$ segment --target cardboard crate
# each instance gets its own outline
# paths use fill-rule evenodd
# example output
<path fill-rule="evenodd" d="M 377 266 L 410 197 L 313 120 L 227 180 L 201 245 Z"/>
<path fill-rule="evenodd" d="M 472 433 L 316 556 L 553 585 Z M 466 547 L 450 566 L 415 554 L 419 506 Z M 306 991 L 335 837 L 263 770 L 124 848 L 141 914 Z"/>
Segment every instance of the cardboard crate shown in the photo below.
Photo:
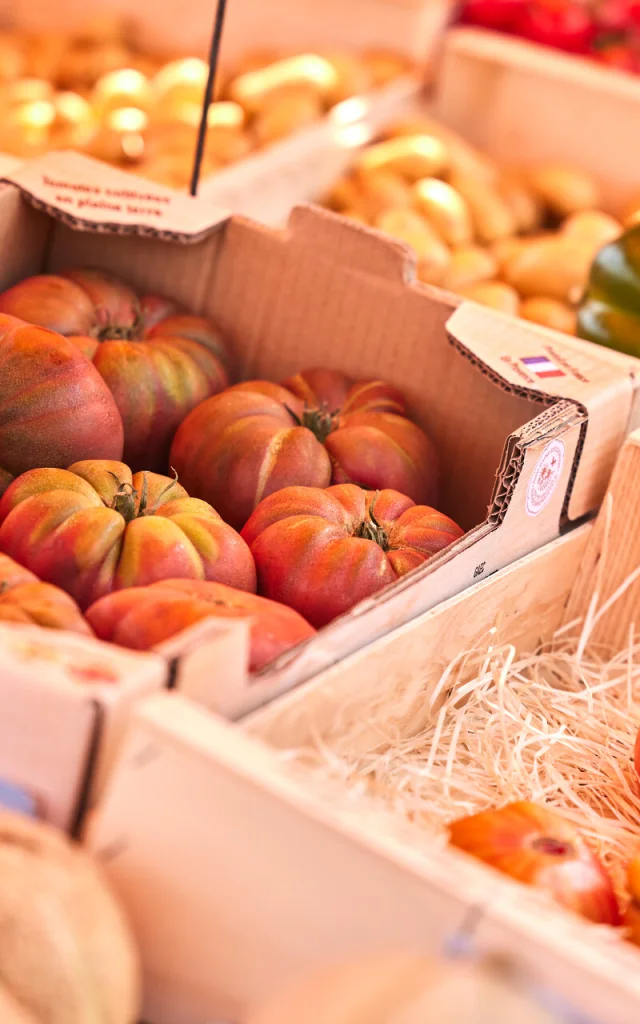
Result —
<path fill-rule="evenodd" d="M 603 603 L 640 562 L 640 541 L 629 525 L 640 517 L 640 432 L 625 447 L 611 486 L 613 502 L 595 524 L 586 524 L 371 645 L 255 715 L 240 728 L 231 726 L 176 694 L 157 697 L 136 706 L 133 727 L 105 799 L 92 822 L 88 842 L 124 900 L 142 950 L 146 984 L 146 1016 L 151 1024 L 202 1024 L 216 1018 L 242 1020 L 247 1010 L 308 970 L 345 958 L 402 950 L 440 953 L 447 940 L 472 926 L 477 950 L 506 953 L 591 1022 L 626 1024 L 635 1019 L 640 996 L 639 951 L 521 885 L 451 848 L 391 813 L 382 818 L 353 798 L 337 800 L 335 787 L 316 786 L 301 770 L 293 773 L 283 752 L 338 731 L 344 708 L 365 718 L 370 700 L 388 691 L 390 677 L 426 704 L 450 660 L 499 625 L 500 639 L 522 653 L 531 650 L 570 617 L 586 613 L 596 573 Z M 635 584 L 601 623 L 595 640 L 626 641 L 630 623 L 637 620 L 640 583 Z M 389 707 L 390 730 L 411 729 L 400 707 Z M 373 748 L 380 735 L 368 737 Z"/>
<path fill-rule="evenodd" d="M 358 606 L 256 676 L 247 677 L 246 630 L 237 629 L 238 655 L 230 659 L 228 635 L 221 633 L 178 663 L 177 685 L 230 716 L 242 714 L 557 536 L 561 528 L 598 508 L 619 449 L 636 414 L 635 360 L 610 363 L 596 350 L 566 343 L 564 338 L 417 284 L 413 259 L 409 248 L 319 209 L 297 208 L 285 233 L 237 218 L 226 219 L 201 202 L 152 186 L 74 154 L 56 154 L 20 167 L 0 193 L 0 239 L 5 256 L 0 274 L 0 289 L 29 274 L 73 265 L 94 266 L 117 273 L 140 290 L 165 293 L 195 312 L 212 317 L 231 344 L 240 377 L 279 380 L 300 369 L 324 363 L 357 377 L 380 377 L 404 390 L 412 413 L 434 438 L 444 469 L 442 508 L 467 531 L 466 536 L 407 577 Z M 523 360 L 542 356 L 552 361 L 557 375 L 538 377 Z"/>

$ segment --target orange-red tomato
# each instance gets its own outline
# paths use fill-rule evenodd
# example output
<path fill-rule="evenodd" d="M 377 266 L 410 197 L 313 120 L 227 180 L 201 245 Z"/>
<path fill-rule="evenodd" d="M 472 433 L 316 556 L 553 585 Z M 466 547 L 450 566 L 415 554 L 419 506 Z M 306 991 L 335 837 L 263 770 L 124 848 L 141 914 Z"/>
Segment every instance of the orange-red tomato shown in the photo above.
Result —
<path fill-rule="evenodd" d="M 611 878 L 574 827 L 559 814 L 545 807 L 526 801 L 518 801 L 498 809 L 490 809 L 455 821 L 449 826 L 451 843 L 511 877 L 524 883 L 545 889 L 557 902 L 596 923 L 620 925 L 620 913 Z"/>
<path fill-rule="evenodd" d="M 168 580 L 150 586 L 126 589 L 103 598 L 88 609 L 87 617 L 99 637 L 129 648 L 148 650 L 201 620 L 214 617 L 223 620 L 248 619 L 250 623 L 249 670 L 257 671 L 287 650 L 314 635 L 315 631 L 297 612 L 278 603 L 219 584 L 194 580 Z"/>
<path fill-rule="evenodd" d="M 256 508 L 242 531 L 256 562 L 259 592 L 294 608 L 318 628 L 412 570 L 459 538 L 463 532 L 451 519 L 429 507 L 416 505 L 410 498 L 388 489 L 378 492 L 366 491 L 352 484 L 342 484 L 323 489 L 300 487 L 285 488 L 267 498 Z"/>
<path fill-rule="evenodd" d="M 74 600 L 61 589 L 50 584 L 41 582 L 33 573 L 19 565 L 6 555 L 0 554 L 0 621 L 40 626 L 49 628 L 66 630 L 92 636 L 92 631 Z"/>

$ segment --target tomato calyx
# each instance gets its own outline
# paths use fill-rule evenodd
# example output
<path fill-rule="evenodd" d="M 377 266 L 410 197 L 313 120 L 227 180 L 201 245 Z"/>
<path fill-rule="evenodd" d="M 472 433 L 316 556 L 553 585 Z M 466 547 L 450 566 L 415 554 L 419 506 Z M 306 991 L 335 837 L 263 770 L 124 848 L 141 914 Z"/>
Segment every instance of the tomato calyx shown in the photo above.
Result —
<path fill-rule="evenodd" d="M 175 478 L 160 492 L 153 506 L 147 507 L 148 495 L 148 482 L 147 473 L 143 473 L 141 492 L 137 491 L 133 484 L 121 481 L 115 474 L 109 473 L 118 484 L 118 489 L 114 495 L 111 503 L 108 507 L 118 512 L 128 523 L 139 517 L 154 515 L 168 494 L 178 482 L 178 476 L 174 469 Z"/>
<path fill-rule="evenodd" d="M 354 534 L 355 537 L 372 541 L 379 545 L 386 552 L 389 547 L 389 537 L 387 532 L 381 524 L 377 520 L 374 513 L 375 497 L 369 510 L 369 518 L 360 522 Z"/>
<path fill-rule="evenodd" d="M 142 339 L 144 324 L 140 308 L 136 305 L 133 311 L 133 322 L 129 324 L 119 324 L 112 321 L 108 310 L 103 307 L 98 307 L 96 314 L 96 325 L 94 331 L 94 337 L 100 342 L 114 340 L 136 341 Z"/>
<path fill-rule="evenodd" d="M 117 480 L 119 486 L 114 495 L 111 503 L 108 507 L 119 513 L 125 520 L 128 523 L 137 517 L 136 503 L 138 497 L 138 493 L 131 483 L 125 482 L 121 482 L 114 474 L 110 474 Z"/>
<path fill-rule="evenodd" d="M 539 853 L 551 856 L 564 857 L 573 855 L 575 851 L 571 843 L 567 841 L 559 840 L 552 836 L 545 835 L 534 838 L 530 844 L 532 849 Z"/>
<path fill-rule="evenodd" d="M 302 416 L 298 416 L 291 408 L 285 405 L 285 407 L 297 425 L 309 429 L 320 443 L 324 443 L 326 439 L 339 425 L 340 409 L 330 412 L 328 404 L 324 403 L 316 408 L 308 407 L 305 403 Z"/>

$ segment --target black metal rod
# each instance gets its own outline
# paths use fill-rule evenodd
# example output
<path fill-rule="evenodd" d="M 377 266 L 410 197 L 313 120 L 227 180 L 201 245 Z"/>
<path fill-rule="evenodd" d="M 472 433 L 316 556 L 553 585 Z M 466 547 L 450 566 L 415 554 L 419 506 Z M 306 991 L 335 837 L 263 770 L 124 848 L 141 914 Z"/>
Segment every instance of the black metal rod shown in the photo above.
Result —
<path fill-rule="evenodd" d="M 214 91 L 223 28 L 226 11 L 227 0 L 218 0 L 209 55 L 209 71 L 206 85 L 195 153 L 190 189 L 190 195 L 196 196 L 199 182 L 206 138 L 208 123 L 208 114 Z"/>

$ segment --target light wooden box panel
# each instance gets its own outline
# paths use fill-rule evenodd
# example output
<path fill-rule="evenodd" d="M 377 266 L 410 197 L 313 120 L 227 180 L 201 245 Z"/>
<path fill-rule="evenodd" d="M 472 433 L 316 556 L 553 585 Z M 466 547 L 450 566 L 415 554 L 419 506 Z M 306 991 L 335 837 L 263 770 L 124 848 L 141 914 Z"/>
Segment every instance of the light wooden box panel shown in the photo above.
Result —
<path fill-rule="evenodd" d="M 239 1019 L 247 1009 L 301 972 L 346 956 L 408 948 L 438 952 L 472 912 L 478 917 L 474 937 L 480 949 L 509 953 L 589 1018 L 611 1024 L 631 1024 L 640 1001 L 640 962 L 637 949 L 553 905 L 540 894 L 484 867 L 390 814 L 382 818 L 357 803 L 340 802 L 289 768 L 279 748 L 295 748 L 309 736 L 330 733 L 338 706 L 365 707 L 372 692 L 395 682 L 425 678 L 425 700 L 451 656 L 499 622 L 502 639 L 525 651 L 585 606 L 603 544 L 604 519 L 584 526 L 385 637 L 233 729 L 175 694 L 140 704 L 127 746 L 87 838 L 126 903 L 142 948 L 147 982 L 147 1016 L 152 1024 L 203 1024 L 216 1016 Z M 612 482 L 613 516 L 608 533 L 608 572 L 600 583 L 603 601 L 640 560 L 640 540 L 627 529 L 640 515 L 640 434 L 635 434 L 625 447 Z M 637 582 L 617 608 L 610 629 L 622 633 L 636 614 L 640 589 Z"/>
<path fill-rule="evenodd" d="M 227 9 L 223 40 L 223 61 L 234 61 L 251 49 L 289 51 L 314 47 L 392 49 L 409 55 L 419 62 L 426 61 L 453 8 L 450 0 L 300 0 L 230 0 Z M 132 6 L 129 0 L 100 0 L 95 12 L 124 16 L 131 22 L 143 44 L 160 52 L 182 52 L 207 57 L 215 5 L 201 0 L 186 5 L 178 0 L 159 0 L 155 4 L 139 3 Z M 1 12 L 6 20 L 34 30 L 71 30 L 86 22 L 89 13 L 83 0 L 62 0 L 53 7 L 42 0 L 4 0 Z"/>

